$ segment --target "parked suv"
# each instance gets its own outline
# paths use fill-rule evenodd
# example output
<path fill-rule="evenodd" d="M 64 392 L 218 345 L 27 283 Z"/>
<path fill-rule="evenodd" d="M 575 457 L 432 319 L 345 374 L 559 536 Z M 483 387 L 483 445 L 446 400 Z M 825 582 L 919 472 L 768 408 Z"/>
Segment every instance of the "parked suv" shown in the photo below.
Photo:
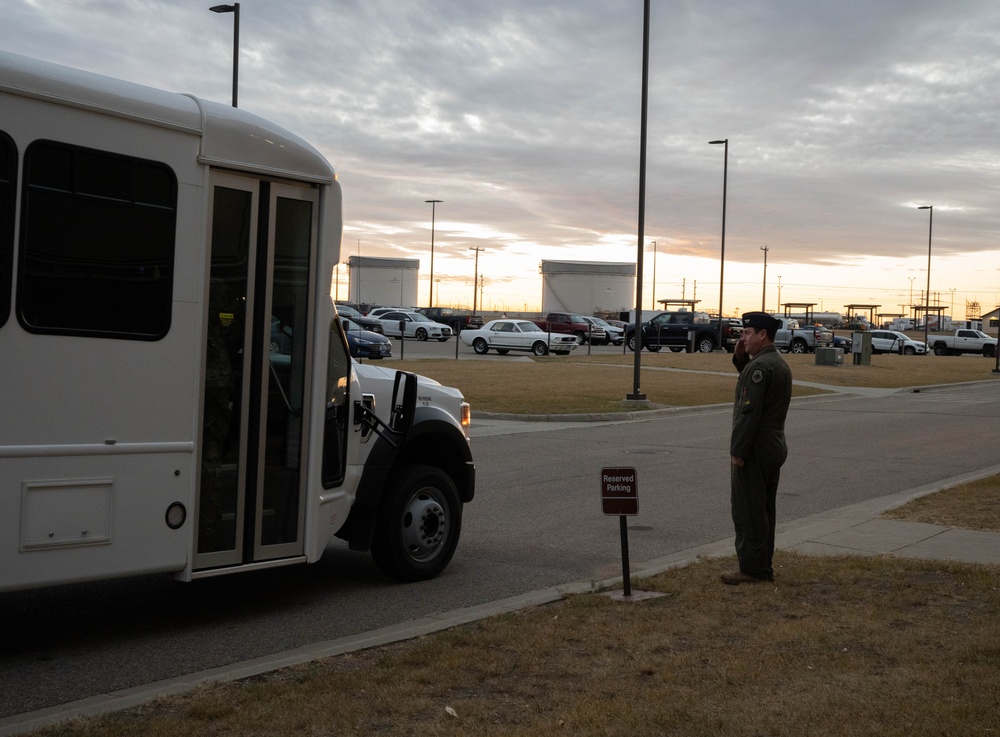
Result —
<path fill-rule="evenodd" d="M 921 341 L 915 341 L 900 331 L 880 330 L 871 330 L 871 354 L 884 353 L 898 353 L 901 345 L 905 355 L 926 354 L 926 344 Z"/>

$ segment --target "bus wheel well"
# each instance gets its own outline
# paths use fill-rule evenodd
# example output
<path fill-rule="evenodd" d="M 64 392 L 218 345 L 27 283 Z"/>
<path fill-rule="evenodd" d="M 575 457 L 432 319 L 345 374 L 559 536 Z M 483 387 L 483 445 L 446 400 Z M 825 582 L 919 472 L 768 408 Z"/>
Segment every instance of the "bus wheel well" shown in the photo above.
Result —
<path fill-rule="evenodd" d="M 465 474 L 464 469 L 466 465 L 461 455 L 452 448 L 448 438 L 432 433 L 420 437 L 414 438 L 406 444 L 394 461 L 393 466 L 394 471 L 404 466 L 421 465 L 428 465 L 438 468 L 447 474 L 455 484 L 463 503 L 470 500 L 468 485 L 464 481 Z"/>

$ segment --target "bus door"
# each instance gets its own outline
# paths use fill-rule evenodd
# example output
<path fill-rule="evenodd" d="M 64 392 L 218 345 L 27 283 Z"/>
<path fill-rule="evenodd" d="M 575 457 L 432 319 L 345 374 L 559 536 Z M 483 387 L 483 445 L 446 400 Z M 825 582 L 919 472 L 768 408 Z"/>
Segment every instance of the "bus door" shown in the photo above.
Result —
<path fill-rule="evenodd" d="M 237 565 L 303 555 L 303 546 L 305 418 L 303 408 L 309 406 L 312 346 L 310 321 L 315 311 L 310 297 L 315 292 L 318 195 L 316 189 L 216 173 L 211 178 L 209 243 L 211 270 L 208 300 L 202 424 L 201 463 L 195 569 Z"/>

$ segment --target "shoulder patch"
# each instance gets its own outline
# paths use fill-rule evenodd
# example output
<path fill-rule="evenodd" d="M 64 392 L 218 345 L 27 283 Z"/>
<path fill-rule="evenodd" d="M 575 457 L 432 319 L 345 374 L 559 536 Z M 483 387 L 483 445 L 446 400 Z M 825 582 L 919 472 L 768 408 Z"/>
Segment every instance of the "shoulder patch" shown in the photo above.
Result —
<path fill-rule="evenodd" d="M 753 383 L 760 383 L 763 379 L 763 372 L 759 369 L 754 370 L 750 378 Z"/>

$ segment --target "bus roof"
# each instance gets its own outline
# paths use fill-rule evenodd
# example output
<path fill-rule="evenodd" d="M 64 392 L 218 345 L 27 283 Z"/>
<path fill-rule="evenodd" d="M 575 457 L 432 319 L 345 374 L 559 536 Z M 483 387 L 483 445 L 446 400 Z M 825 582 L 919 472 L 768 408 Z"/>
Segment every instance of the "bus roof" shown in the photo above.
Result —
<path fill-rule="evenodd" d="M 200 138 L 199 162 L 204 164 L 319 183 L 332 183 L 335 179 L 334 171 L 323 155 L 307 142 L 275 124 L 246 111 L 186 94 L 168 92 L 150 87 L 27 57 L 0 51 L 0 92 L 41 100 L 189 133 Z"/>

